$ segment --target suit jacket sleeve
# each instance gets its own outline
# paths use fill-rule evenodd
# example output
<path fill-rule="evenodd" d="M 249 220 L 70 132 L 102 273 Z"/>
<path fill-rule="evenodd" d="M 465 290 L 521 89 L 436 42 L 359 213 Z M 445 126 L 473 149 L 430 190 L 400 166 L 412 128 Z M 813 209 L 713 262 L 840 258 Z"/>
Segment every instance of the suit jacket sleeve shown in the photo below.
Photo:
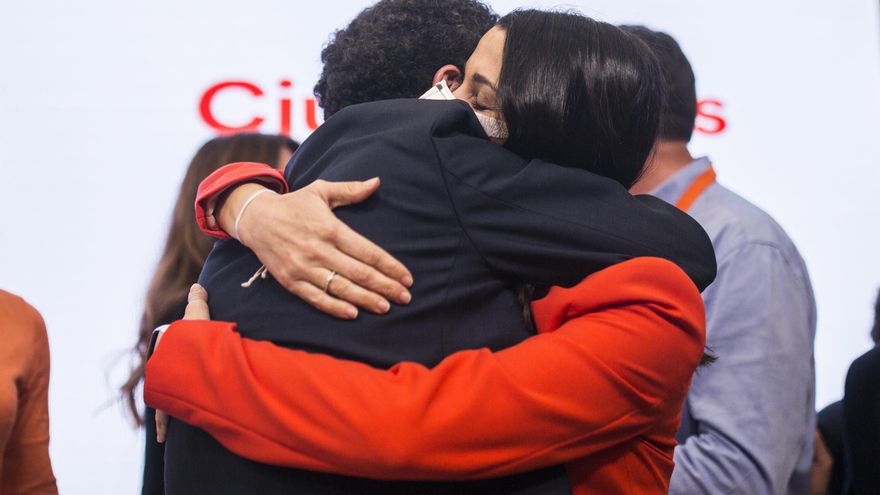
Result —
<path fill-rule="evenodd" d="M 809 286 L 802 272 L 775 247 L 765 243 L 747 243 L 727 253 L 719 262 L 721 276 L 704 295 L 707 309 L 708 345 L 719 358 L 695 377 L 687 398 L 687 415 L 695 433 L 675 449 L 674 457 L 676 465 L 670 483 L 669 494 L 715 493 L 756 495 L 785 493 L 806 443 L 812 441 L 814 428 L 812 416 L 804 406 L 813 402 L 813 371 L 812 356 L 814 313 Z"/>
<path fill-rule="evenodd" d="M 632 196 L 615 181 L 584 171 L 555 165 L 537 160 L 525 163 L 520 157 L 488 141 L 470 109 L 462 102 L 429 102 L 412 100 L 393 103 L 405 109 L 400 114 L 419 132 L 431 132 L 430 143 L 463 228 L 488 265 L 507 278 L 542 285 L 573 285 L 589 274 L 623 260 L 641 256 L 661 257 L 677 263 L 702 291 L 715 278 L 715 253 L 705 232 L 693 219 L 662 201 L 649 196 Z M 230 186 L 257 179 L 283 193 L 288 186 L 280 172 L 262 164 L 242 162 L 225 166 L 211 174 L 200 186 L 196 204 L 197 221 L 204 232 L 220 238 L 230 238 L 224 231 L 209 229 L 207 220 L 213 213 L 212 202 Z M 343 134 L 355 132 L 345 124 L 361 123 L 364 111 L 374 118 L 380 106 L 347 108 L 348 122 L 339 114 L 334 117 L 334 124 Z M 306 141 L 303 151 L 313 143 Z"/>
<path fill-rule="evenodd" d="M 402 363 L 386 371 L 355 363 L 240 338 L 226 322 L 184 321 L 173 324 L 146 368 L 145 398 L 148 404 L 205 430 L 238 455 L 260 462 L 383 479 L 465 479 L 499 476 L 567 462 L 616 445 L 649 431 L 661 416 L 677 415 L 691 376 L 702 353 L 705 338 L 702 302 L 692 283 L 669 261 L 640 259 L 605 269 L 571 290 L 554 289 L 548 298 L 567 298 L 549 312 L 536 307 L 543 329 L 559 328 L 494 354 L 484 349 L 456 352 L 432 370 L 413 363 Z"/>
<path fill-rule="evenodd" d="M 633 196 L 616 181 L 582 170 L 535 160 L 526 163 L 496 145 L 494 152 L 484 144 L 485 140 L 460 120 L 469 117 L 471 127 L 479 124 L 468 114 L 450 112 L 437 122 L 433 130 L 433 144 L 459 219 L 470 239 L 489 265 L 498 272 L 514 280 L 546 285 L 572 285 L 588 274 L 626 259 L 642 256 L 665 258 L 679 265 L 702 291 L 713 281 L 716 269 L 714 251 L 706 233 L 695 220 L 671 205 L 650 196 Z"/>

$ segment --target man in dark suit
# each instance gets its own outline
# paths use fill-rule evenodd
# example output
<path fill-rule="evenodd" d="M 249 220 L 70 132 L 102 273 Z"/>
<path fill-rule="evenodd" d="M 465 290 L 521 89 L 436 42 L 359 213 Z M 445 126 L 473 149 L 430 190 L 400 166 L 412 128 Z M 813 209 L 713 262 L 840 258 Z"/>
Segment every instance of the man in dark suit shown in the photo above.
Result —
<path fill-rule="evenodd" d="M 474 0 L 382 0 L 361 12 L 344 28 L 336 32 L 321 53 L 323 71 L 314 89 L 327 118 L 340 109 L 352 104 L 395 98 L 416 97 L 432 84 L 432 75 L 443 67 L 445 72 L 463 66 L 482 35 L 494 25 L 498 17 L 487 5 Z M 147 408 L 145 412 L 146 436 L 144 473 L 142 495 L 164 495 L 164 457 L 162 445 L 155 442 L 156 434 L 153 408 Z"/>

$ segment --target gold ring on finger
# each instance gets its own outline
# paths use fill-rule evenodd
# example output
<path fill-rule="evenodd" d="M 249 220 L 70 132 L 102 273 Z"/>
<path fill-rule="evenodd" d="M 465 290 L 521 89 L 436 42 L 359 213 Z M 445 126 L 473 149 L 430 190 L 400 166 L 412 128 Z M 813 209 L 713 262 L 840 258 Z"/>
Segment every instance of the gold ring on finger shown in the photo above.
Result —
<path fill-rule="evenodd" d="M 324 286 L 324 292 L 329 294 L 329 289 L 330 285 L 337 274 L 336 270 L 331 270 L 331 271 L 327 278 L 326 279 Z"/>

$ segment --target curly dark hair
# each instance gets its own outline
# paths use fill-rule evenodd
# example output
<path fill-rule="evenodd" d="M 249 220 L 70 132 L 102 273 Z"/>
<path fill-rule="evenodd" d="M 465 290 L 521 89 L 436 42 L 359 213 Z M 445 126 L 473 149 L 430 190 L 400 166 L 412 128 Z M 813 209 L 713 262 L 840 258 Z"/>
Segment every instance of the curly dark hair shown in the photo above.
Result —
<path fill-rule="evenodd" d="M 346 106 L 385 99 L 417 97 L 431 87 L 433 74 L 443 65 L 454 64 L 463 70 L 465 63 L 484 33 L 493 27 L 499 18 L 486 4 L 473 0 L 382 0 L 363 11 L 345 28 L 336 32 L 320 54 L 324 67 L 314 93 L 327 118 Z"/>

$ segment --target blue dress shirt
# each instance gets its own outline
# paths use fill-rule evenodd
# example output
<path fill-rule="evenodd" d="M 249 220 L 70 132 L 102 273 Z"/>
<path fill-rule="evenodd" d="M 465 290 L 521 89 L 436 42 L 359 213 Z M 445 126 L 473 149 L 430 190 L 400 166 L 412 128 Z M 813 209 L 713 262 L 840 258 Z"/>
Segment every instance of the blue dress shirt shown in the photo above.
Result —
<path fill-rule="evenodd" d="M 795 246 L 779 225 L 763 211 L 716 182 L 703 192 L 688 212 L 707 230 L 715 250 L 718 267 L 717 279 L 703 293 L 707 317 L 707 345 L 719 360 L 697 371 L 684 406 L 669 494 L 803 494 L 808 488 L 815 423 L 813 345 L 816 322 L 816 308 L 807 269 Z M 674 205 L 691 183 L 710 166 L 709 159 L 700 157 L 660 185 L 652 194 Z"/>

